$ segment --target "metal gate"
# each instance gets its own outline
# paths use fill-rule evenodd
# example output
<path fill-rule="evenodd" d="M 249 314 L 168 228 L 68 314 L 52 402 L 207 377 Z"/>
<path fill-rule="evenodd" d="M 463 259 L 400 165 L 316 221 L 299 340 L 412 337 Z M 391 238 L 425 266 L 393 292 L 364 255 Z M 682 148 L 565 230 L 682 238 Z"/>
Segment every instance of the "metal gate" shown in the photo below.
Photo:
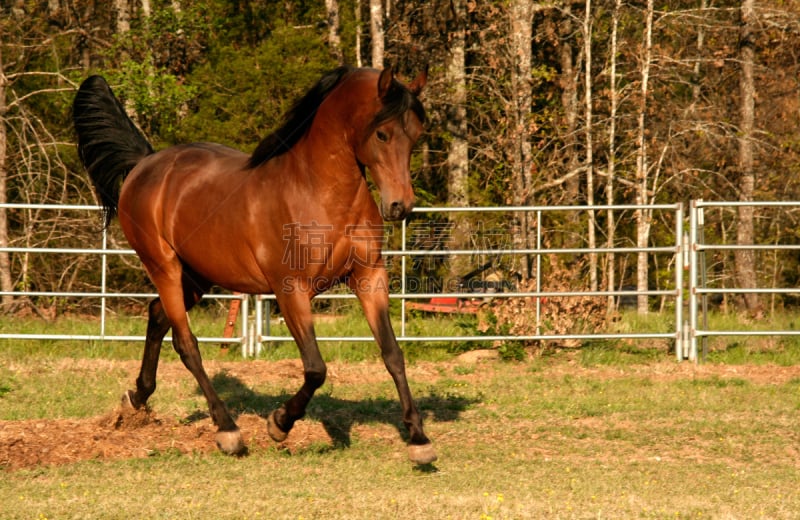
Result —
<path fill-rule="evenodd" d="M 686 349 L 681 357 L 697 361 L 699 356 L 705 357 L 707 353 L 707 339 L 712 336 L 800 336 L 800 330 L 778 330 L 772 329 L 752 330 L 721 330 L 708 328 L 709 296 L 739 295 L 748 293 L 782 295 L 800 295 L 800 289 L 793 287 L 754 287 L 749 288 L 737 287 L 735 281 L 726 287 L 708 283 L 708 253 L 742 250 L 763 251 L 800 251 L 800 244 L 782 243 L 778 242 L 770 244 L 760 243 L 740 245 L 710 240 L 706 237 L 705 220 L 706 211 L 716 209 L 731 209 L 749 206 L 774 211 L 800 209 L 800 201 L 752 202 L 717 202 L 697 200 L 691 202 L 689 216 L 689 297 L 688 301 L 689 321 L 685 326 L 684 336 L 688 338 L 688 342 L 684 343 Z"/>

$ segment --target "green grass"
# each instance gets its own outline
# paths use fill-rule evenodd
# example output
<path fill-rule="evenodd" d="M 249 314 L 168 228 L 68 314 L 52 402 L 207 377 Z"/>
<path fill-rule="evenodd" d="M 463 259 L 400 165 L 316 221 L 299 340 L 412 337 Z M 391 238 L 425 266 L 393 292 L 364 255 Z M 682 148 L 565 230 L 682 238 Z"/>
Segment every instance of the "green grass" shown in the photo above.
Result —
<path fill-rule="evenodd" d="M 752 336 L 736 337 L 714 336 L 707 339 L 707 362 L 731 364 L 774 364 L 785 366 L 800 364 L 800 337 L 777 337 Z M 0 345 L 0 358 L 20 359 L 28 356 L 57 359 L 63 357 L 126 360 L 140 360 L 142 346 L 140 342 L 99 341 L 19 341 L 1 340 Z M 674 346 L 670 340 L 599 340 L 584 342 L 580 348 L 578 360 L 583 366 L 610 366 L 643 363 L 672 358 Z M 0 316 L 0 330 L 24 333 L 49 333 L 95 335 L 100 331 L 99 318 L 62 316 L 53 321 L 31 318 Z M 442 336 L 477 335 L 477 318 L 471 315 L 457 316 L 410 313 L 406 322 L 406 336 Z M 318 319 L 315 326 L 318 337 L 371 336 L 362 313 L 355 303 L 338 305 L 336 319 Z M 454 354 L 478 348 L 492 348 L 491 344 L 484 342 L 427 342 L 410 341 L 402 343 L 408 361 L 440 361 L 450 359 Z M 791 330 L 798 327 L 795 316 L 789 313 L 776 314 L 767 319 L 749 323 L 735 315 L 714 313 L 709 316 L 709 330 L 730 330 L 741 328 L 748 330 Z M 626 312 L 609 327 L 609 331 L 623 333 L 639 331 L 666 332 L 672 329 L 674 316 L 670 313 L 653 313 L 641 316 L 634 312 Z M 357 362 L 379 360 L 379 353 L 373 342 L 324 341 L 319 343 L 325 359 Z M 211 306 L 193 311 L 190 315 L 193 329 L 198 336 L 221 336 L 226 313 L 224 308 Z M 146 327 L 146 317 L 142 315 L 118 314 L 109 313 L 106 334 L 143 336 Z M 271 360 L 296 358 L 298 354 L 294 341 L 269 341 L 263 345 L 261 359 Z M 226 352 L 218 344 L 201 343 L 204 359 L 237 360 L 241 357 L 239 344 L 231 344 Z M 518 359 L 525 353 L 515 342 L 499 347 L 504 358 Z M 288 329 L 273 316 L 269 334 L 289 337 Z M 164 360 L 176 360 L 177 356 L 167 343 L 161 354 Z M 393 322 L 397 335 L 401 334 L 399 311 L 394 313 Z M 531 352 L 546 356 L 554 349 L 551 345 Z"/>
<path fill-rule="evenodd" d="M 25 340 L 0 340 L 0 355 L 16 358 L 31 356 L 48 358 L 71 357 L 114 359 L 140 359 L 142 343 L 117 341 Z M 61 316 L 52 321 L 35 318 L 19 318 L 0 315 L 0 330 L 23 334 L 100 335 L 100 319 L 92 316 Z M 474 334 L 475 316 L 456 317 L 414 314 L 407 318 L 406 334 L 410 336 L 437 336 Z M 314 327 L 318 337 L 343 337 L 352 336 L 371 337 L 371 333 L 362 312 L 356 306 L 350 305 L 341 308 L 335 320 L 317 319 Z M 380 355 L 373 342 L 324 341 L 319 343 L 325 358 L 353 361 L 376 360 Z M 430 342 L 403 342 L 407 359 L 441 360 L 451 358 L 451 353 L 481 347 L 476 343 Z M 211 307 L 190 312 L 191 326 L 196 336 L 221 337 L 227 313 L 223 308 Z M 269 335 L 286 337 L 288 341 L 264 342 L 261 359 L 281 359 L 297 357 L 297 349 L 285 324 L 273 316 L 270 326 Z M 142 336 L 146 333 L 146 315 L 111 314 L 107 318 L 105 334 L 109 336 Z M 240 359 L 240 348 L 239 344 L 230 344 L 227 352 L 222 351 L 216 343 L 200 343 L 203 354 L 206 359 Z M 163 359 L 174 360 L 177 356 L 168 345 L 162 351 Z M 401 324 L 396 312 L 392 322 L 397 335 L 401 335 Z"/>
<path fill-rule="evenodd" d="M 419 366 L 424 376 L 410 377 L 413 389 L 441 459 L 431 467 L 416 468 L 405 459 L 396 394 L 372 343 L 325 342 L 321 347 L 335 374 L 351 364 L 384 376 L 378 383 L 331 377 L 312 402 L 305 420 L 341 434 L 332 444 L 318 440 L 290 454 L 274 447 L 254 449 L 242 459 L 161 449 L 144 458 L 115 461 L 88 460 L 71 464 L 3 472 L 0 492 L 4 518 L 424 518 L 794 518 L 800 506 L 796 419 L 800 404 L 800 375 L 781 378 L 749 377 L 749 370 L 800 364 L 798 339 L 713 338 L 706 368 L 698 374 L 689 363 L 676 364 L 667 342 L 596 341 L 576 349 L 549 349 L 519 362 L 454 363 L 451 358 L 464 346 L 403 344 L 412 369 Z M 89 420 L 114 408 L 135 376 L 142 345 L 122 343 L 7 341 L 0 345 L 0 421 L 65 418 Z M 232 371 L 211 373 L 215 386 L 234 413 L 266 413 L 297 389 L 297 380 L 240 379 L 235 367 L 297 357 L 295 345 L 289 342 L 265 346 L 261 361 L 242 361 L 236 347 L 225 354 L 215 345 L 202 345 L 205 359 L 228 363 Z M 191 418 L 205 413 L 206 403 L 170 348 L 164 349 L 159 387 L 150 404 L 163 417 Z M 469 334 L 470 319 L 416 316 L 409 323 L 409 334 Z M 54 330 L 93 335 L 98 323 L 91 320 L 59 320 L 55 323 L 1 318 L 1 325 L 31 331 Z M 368 335 L 361 314 L 349 311 L 342 319 L 317 324 L 319 336 Z M 669 316 L 624 316 L 615 326 L 621 331 L 667 328 Z M 224 317 L 210 311 L 192 314 L 194 328 L 216 335 Z M 143 334 L 143 317 L 113 317 L 120 334 Z M 729 317 L 718 316 L 722 329 Z M 277 324 L 272 333 L 286 333 Z"/>
<path fill-rule="evenodd" d="M 581 365 L 586 367 L 607 365 L 608 366 L 615 366 L 644 363 L 661 359 L 669 354 L 666 348 L 655 348 L 646 344 L 624 341 L 605 341 L 588 342 L 579 350 L 579 358 Z"/>
<path fill-rule="evenodd" d="M 6 389 L 4 393 L 0 393 L 0 420 L 15 420 L 35 418 L 70 417 L 87 417 L 97 413 L 98 409 L 110 409 L 119 402 L 120 395 L 125 390 L 119 386 L 129 378 L 129 374 L 122 368 L 113 364 L 97 367 L 85 373 L 82 365 L 70 362 L 60 363 L 56 360 L 35 361 L 33 366 L 26 363 L 11 363 L 0 360 L 0 386 Z"/>
<path fill-rule="evenodd" d="M 665 361 L 617 365 L 610 371 L 582 368 L 570 351 L 520 363 L 488 362 L 467 366 L 442 362 L 425 364 L 425 377 L 411 381 L 441 461 L 420 469 L 409 464 L 397 429 L 399 410 L 392 382 L 366 383 L 353 379 L 326 383 L 312 402 L 306 422 L 331 424 L 345 430 L 360 423 L 369 430 L 350 430 L 346 446 L 316 442 L 290 455 L 275 448 L 258 448 L 242 459 L 161 450 L 145 458 L 116 461 L 91 461 L 5 472 L 0 492 L 4 518 L 359 518 L 480 518 L 794 518 L 799 507 L 796 417 L 800 404 L 800 377 L 765 382 L 748 378 L 745 367 L 733 378 L 723 370 L 699 377 L 688 365 Z M 0 399 L 2 420 L 45 417 L 44 410 L 57 410 L 62 417 L 90 417 L 114 406 L 103 394 L 115 394 L 127 381 L 118 361 L 38 365 L 29 358 L 15 365 L 11 388 Z M 227 403 L 240 410 L 269 411 L 276 397 L 296 390 L 296 381 L 264 382 L 222 375 L 215 378 Z M 190 377 L 165 378 L 151 403 L 162 416 L 175 414 L 181 417 L 205 408 Z M 45 397 L 42 388 L 78 384 L 82 394 L 58 393 Z M 675 371 L 675 377 L 658 377 L 664 371 Z"/>
<path fill-rule="evenodd" d="M 774 364 L 785 366 L 800 364 L 800 336 L 711 336 L 700 340 L 698 347 L 702 354 L 703 342 L 705 342 L 708 362 L 735 364 L 751 363 L 756 364 Z M 787 312 L 775 312 L 767 318 L 751 320 L 732 313 L 710 313 L 707 325 L 699 325 L 706 330 L 718 331 L 735 330 L 755 331 L 776 330 L 799 330 L 796 313 Z"/>

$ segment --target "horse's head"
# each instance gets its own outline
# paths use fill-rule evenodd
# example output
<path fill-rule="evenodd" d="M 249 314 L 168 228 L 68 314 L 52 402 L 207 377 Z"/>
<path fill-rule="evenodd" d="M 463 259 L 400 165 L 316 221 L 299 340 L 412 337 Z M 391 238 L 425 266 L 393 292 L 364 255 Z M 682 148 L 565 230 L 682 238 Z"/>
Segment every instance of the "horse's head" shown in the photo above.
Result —
<path fill-rule="evenodd" d="M 427 73 L 423 72 L 407 87 L 395 80 L 392 69 L 388 67 L 377 75 L 370 88 L 370 96 L 373 100 L 365 125 L 356 140 L 356 157 L 360 165 L 369 169 L 371 177 L 380 191 L 381 201 L 380 209 L 382 217 L 388 221 L 402 220 L 409 214 L 414 205 L 414 194 L 411 182 L 410 161 L 413 146 L 422 134 L 425 117 L 424 109 L 417 98 L 427 80 Z"/>

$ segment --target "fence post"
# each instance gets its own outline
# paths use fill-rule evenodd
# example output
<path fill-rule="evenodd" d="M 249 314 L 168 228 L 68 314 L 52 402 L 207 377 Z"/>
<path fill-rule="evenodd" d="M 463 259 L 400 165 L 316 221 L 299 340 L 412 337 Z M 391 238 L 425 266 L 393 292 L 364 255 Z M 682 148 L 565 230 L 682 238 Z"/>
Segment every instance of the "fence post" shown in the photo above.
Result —
<path fill-rule="evenodd" d="M 689 332 L 689 352 L 685 354 L 684 358 L 688 357 L 692 361 L 697 361 L 697 329 L 698 325 L 697 306 L 698 268 L 697 264 L 698 258 L 698 228 L 701 218 L 702 208 L 697 205 L 703 200 L 691 201 L 690 222 L 690 251 L 689 302 L 690 323 Z"/>
<path fill-rule="evenodd" d="M 252 332 L 249 328 L 249 297 L 246 293 L 241 295 L 242 300 L 241 309 L 241 331 L 242 337 L 241 341 L 242 357 L 247 357 L 252 354 Z"/>
<path fill-rule="evenodd" d="M 683 225 L 683 204 L 678 204 L 675 216 L 676 221 L 675 225 L 676 241 L 675 266 L 676 301 L 675 306 L 675 344 L 676 354 L 680 361 L 680 353 L 683 348 L 683 280 L 683 271 L 686 257 L 684 253 L 688 240 L 684 240 Z"/>
<path fill-rule="evenodd" d="M 264 303 L 263 295 L 255 295 L 255 318 L 253 338 L 255 345 L 256 356 L 260 356 L 262 346 L 263 328 L 264 315 L 263 310 Z"/>
<path fill-rule="evenodd" d="M 541 218 L 542 214 L 541 210 L 536 210 L 536 248 L 537 252 L 536 257 L 536 292 L 541 294 L 541 273 L 542 269 L 541 260 L 542 235 L 541 230 Z M 536 335 L 541 335 L 541 296 L 536 296 Z"/>
<path fill-rule="evenodd" d="M 104 339 L 106 328 L 106 303 L 107 281 L 107 245 L 108 229 L 105 225 L 102 232 L 102 246 L 103 252 L 101 256 L 101 305 L 100 336 Z"/>
<path fill-rule="evenodd" d="M 407 257 L 406 253 L 407 227 L 407 219 L 403 219 L 401 223 L 401 250 L 403 253 L 401 256 L 401 324 L 400 337 L 403 338 L 406 336 L 406 291 L 407 287 L 406 282 Z"/>

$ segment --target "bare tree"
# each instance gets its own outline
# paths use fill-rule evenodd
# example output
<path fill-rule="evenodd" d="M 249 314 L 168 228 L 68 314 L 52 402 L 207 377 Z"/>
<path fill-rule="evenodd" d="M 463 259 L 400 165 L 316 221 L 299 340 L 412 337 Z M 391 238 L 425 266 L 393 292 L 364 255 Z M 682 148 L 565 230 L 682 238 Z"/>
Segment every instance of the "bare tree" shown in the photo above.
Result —
<path fill-rule="evenodd" d="M 361 6 L 362 8 L 361 0 L 355 0 L 355 47 L 356 65 L 361 68 L 363 65 L 361 53 L 362 27 L 362 19 Z"/>
<path fill-rule="evenodd" d="M 451 5 L 452 24 L 450 32 L 446 69 L 446 80 L 450 94 L 446 117 L 446 128 L 450 141 L 447 153 L 447 205 L 455 207 L 467 206 L 469 201 L 469 161 L 468 138 L 467 104 L 466 49 L 466 11 L 465 0 L 452 0 Z M 455 213 L 451 219 L 452 226 L 452 244 L 457 248 L 462 248 L 467 244 L 470 233 L 467 220 L 461 215 Z M 456 278 L 459 272 L 464 271 L 469 260 L 465 257 L 453 255 L 449 261 L 449 268 L 452 276 Z"/>
<path fill-rule="evenodd" d="M 742 0 L 740 11 L 741 20 L 739 38 L 740 78 L 739 84 L 740 94 L 740 129 L 738 142 L 739 154 L 738 162 L 739 172 L 738 188 L 740 201 L 748 202 L 753 200 L 755 181 L 753 149 L 755 110 L 754 104 L 755 96 L 754 68 L 755 54 L 755 38 L 754 31 L 756 19 L 753 0 Z M 736 250 L 734 255 L 736 275 L 740 288 L 751 289 L 756 287 L 755 254 L 754 250 Z M 754 244 L 754 207 L 741 205 L 738 209 L 738 223 L 736 236 L 737 246 Z M 744 300 L 747 310 L 754 314 L 761 313 L 760 297 L 753 293 L 744 293 Z"/>
<path fill-rule="evenodd" d="M 383 68 L 384 54 L 384 43 L 385 39 L 384 30 L 384 16 L 382 0 L 370 0 L 370 22 L 372 58 L 372 68 Z"/>
<path fill-rule="evenodd" d="M 577 131 L 579 104 L 578 100 L 577 77 L 573 54 L 574 27 L 571 2 L 565 2 L 561 10 L 561 18 L 559 22 L 559 36 L 558 59 L 561 71 L 559 81 L 561 89 L 561 106 L 563 113 L 564 128 L 563 141 L 566 158 L 566 193 L 568 200 L 574 201 L 578 200 L 580 191 L 580 177 L 575 173 L 579 168 L 579 155 L 577 151 Z M 574 215 L 570 215 L 571 221 L 576 222 Z"/>
<path fill-rule="evenodd" d="M 613 205 L 615 201 L 614 183 L 615 183 L 617 155 L 616 128 L 619 97 L 617 77 L 618 31 L 622 0 L 615 0 L 612 16 L 611 37 L 609 56 L 609 116 L 608 141 L 607 177 L 605 187 L 606 204 Z M 616 256 L 612 251 L 607 257 L 606 275 L 607 279 L 607 288 L 613 291 L 616 287 Z M 609 208 L 607 216 L 606 226 L 607 242 L 606 247 L 610 249 L 614 247 L 616 230 L 614 211 Z M 607 309 L 609 313 L 616 310 L 615 299 L 609 295 Z"/>
<path fill-rule="evenodd" d="M 449 51 L 447 59 L 446 80 L 451 93 L 447 117 L 447 128 L 450 138 L 450 145 L 447 156 L 448 182 L 448 206 L 465 206 L 468 201 L 468 167 L 469 163 L 468 148 L 468 132 L 466 107 L 467 103 L 466 66 L 466 48 L 465 25 L 466 9 L 464 0 L 453 0 L 451 6 L 455 17 L 453 21 L 454 25 L 450 36 Z"/>
<path fill-rule="evenodd" d="M 115 28 L 117 33 L 125 33 L 129 31 L 131 19 L 130 12 L 130 4 L 129 0 L 113 0 L 113 9 L 116 16 L 116 26 Z"/>
<path fill-rule="evenodd" d="M 586 180 L 586 192 L 588 211 L 588 245 L 591 251 L 596 249 L 596 226 L 594 206 L 594 180 L 593 149 L 592 76 L 592 21 L 591 0 L 586 0 L 583 27 L 584 49 L 584 97 L 585 125 L 585 158 Z M 598 261 L 596 253 L 591 252 L 589 256 L 590 265 L 589 267 L 590 289 L 594 291 L 598 290 L 597 265 Z"/>
<path fill-rule="evenodd" d="M 511 69 L 512 105 L 512 168 L 513 183 L 514 188 L 513 203 L 520 206 L 530 204 L 531 200 L 533 179 L 532 170 L 532 149 L 529 126 L 531 114 L 532 96 L 531 72 L 532 66 L 532 28 L 533 4 L 527 0 L 513 0 L 509 8 L 512 65 Z M 521 228 L 519 233 L 515 234 L 518 247 L 525 248 L 531 247 L 529 238 L 533 224 L 533 215 L 529 212 L 521 212 L 517 218 Z M 531 274 L 531 266 L 528 260 L 528 265 L 524 266 L 522 274 L 526 280 Z"/>
<path fill-rule="evenodd" d="M 331 53 L 337 61 L 341 62 L 343 58 L 340 33 L 340 27 L 339 4 L 338 0 L 325 0 L 327 14 L 328 36 L 328 44 Z"/>
<path fill-rule="evenodd" d="M 39 68 L 43 61 L 62 65 L 56 49 L 72 47 L 76 33 L 70 25 L 69 13 L 55 10 L 58 2 L 22 5 L 12 12 L 12 18 L 0 18 L 0 117 L 0 202 L 50 204 L 71 201 L 89 202 L 83 196 L 89 193 L 87 182 L 73 175 L 62 156 L 64 140 L 58 133 L 63 130 L 42 116 L 48 112 L 65 113 L 62 94 L 73 91 L 75 85 L 57 68 Z M 87 237 L 80 229 L 89 219 L 65 218 L 63 210 L 32 208 L 10 211 L 0 207 L 0 247 L 38 247 L 55 243 L 86 243 Z M 49 255 L 0 252 L 0 290 L 7 293 L 35 286 L 44 290 L 59 288 L 66 291 L 78 278 L 78 267 L 93 261 L 85 258 L 56 259 Z M 1 299 L 3 310 L 8 311 L 23 302 L 6 293 Z"/>
<path fill-rule="evenodd" d="M 638 112 L 638 124 L 635 189 L 636 193 L 636 205 L 640 207 L 634 212 L 636 223 L 636 243 L 638 248 L 644 248 L 648 246 L 651 223 L 652 212 L 642 207 L 648 203 L 648 170 L 647 131 L 646 116 L 649 93 L 648 89 L 652 59 L 652 41 L 654 10 L 654 0 L 647 0 L 645 15 L 645 26 L 641 67 L 640 94 Z M 637 291 L 647 291 L 649 287 L 649 277 L 648 254 L 640 251 L 637 255 Z M 647 294 L 639 294 L 637 304 L 638 313 L 643 314 L 649 311 Z"/>
<path fill-rule="evenodd" d="M 8 177 L 7 160 L 7 142 L 6 115 L 7 111 L 6 100 L 6 90 L 8 83 L 4 70 L 2 49 L 0 45 L 0 204 L 7 203 L 7 181 Z M 11 273 L 10 256 L 7 251 L 0 251 L 0 290 L 6 293 L 13 291 L 13 279 Z M 3 206 L 0 210 L 0 248 L 10 246 L 7 211 Z M 13 298 L 9 293 L 2 296 L 2 307 L 7 308 L 13 303 Z"/>

